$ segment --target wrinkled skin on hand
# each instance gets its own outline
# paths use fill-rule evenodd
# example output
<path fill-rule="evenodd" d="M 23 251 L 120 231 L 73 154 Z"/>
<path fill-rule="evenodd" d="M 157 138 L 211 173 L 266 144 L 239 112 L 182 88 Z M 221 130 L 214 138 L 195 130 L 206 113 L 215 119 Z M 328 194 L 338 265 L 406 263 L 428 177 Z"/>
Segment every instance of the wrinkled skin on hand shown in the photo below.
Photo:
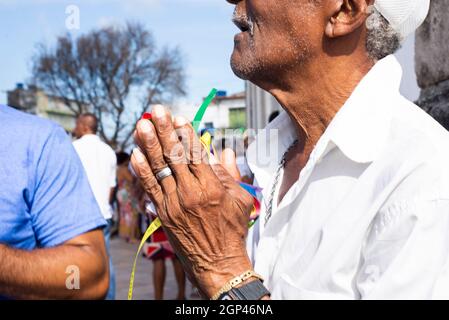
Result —
<path fill-rule="evenodd" d="M 182 263 L 191 281 L 209 298 L 218 292 L 222 286 L 235 277 L 252 269 L 245 247 L 250 212 L 253 204 L 253 199 L 235 180 L 221 164 L 217 163 L 210 164 L 207 155 L 190 124 L 183 118 L 177 118 L 173 124 L 170 114 L 161 106 L 156 106 L 153 111 L 153 123 L 147 120 L 139 120 L 134 137 L 139 148 L 134 150 L 131 163 L 145 190 L 155 205 L 158 215 L 162 222 L 163 228 Z M 160 181 L 156 180 L 155 175 L 169 165 L 174 175 Z M 212 158 L 210 162 L 216 162 Z"/>

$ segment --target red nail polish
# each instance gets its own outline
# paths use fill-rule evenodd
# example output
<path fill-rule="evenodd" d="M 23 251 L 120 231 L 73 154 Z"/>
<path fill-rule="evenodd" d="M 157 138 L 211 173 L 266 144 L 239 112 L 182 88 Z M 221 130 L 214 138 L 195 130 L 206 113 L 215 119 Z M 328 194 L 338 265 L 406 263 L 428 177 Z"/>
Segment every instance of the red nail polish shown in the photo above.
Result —
<path fill-rule="evenodd" d="M 152 114 L 150 113 L 144 113 L 142 117 L 143 120 L 150 120 L 151 122 L 152 118 Z"/>

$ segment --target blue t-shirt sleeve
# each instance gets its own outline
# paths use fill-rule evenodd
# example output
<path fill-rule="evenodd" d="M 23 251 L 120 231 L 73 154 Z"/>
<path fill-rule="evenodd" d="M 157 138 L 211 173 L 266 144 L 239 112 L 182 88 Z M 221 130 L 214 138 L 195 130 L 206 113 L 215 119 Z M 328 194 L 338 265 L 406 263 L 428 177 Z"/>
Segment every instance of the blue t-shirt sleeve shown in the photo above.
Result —
<path fill-rule="evenodd" d="M 63 243 L 75 237 L 92 230 L 104 227 L 106 223 L 92 192 L 80 160 L 64 130 L 59 127 L 55 127 L 45 143 L 37 163 L 34 191 L 31 207 L 31 216 L 38 247 L 52 247 Z"/>

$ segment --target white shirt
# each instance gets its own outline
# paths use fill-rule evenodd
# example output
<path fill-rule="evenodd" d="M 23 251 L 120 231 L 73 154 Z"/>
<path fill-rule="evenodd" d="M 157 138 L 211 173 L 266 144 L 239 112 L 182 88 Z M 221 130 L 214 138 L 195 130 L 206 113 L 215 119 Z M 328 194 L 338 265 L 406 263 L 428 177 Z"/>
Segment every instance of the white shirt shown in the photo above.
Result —
<path fill-rule="evenodd" d="M 261 218 L 248 236 L 248 251 L 255 261 L 255 268 L 265 279 L 274 299 L 449 299 L 449 133 L 421 109 L 401 96 L 399 92 L 402 70 L 394 55 L 390 56 L 377 63 L 361 82 L 330 124 L 313 151 L 297 182 L 293 185 L 280 204 L 276 206 L 280 183 L 275 196 L 273 214 L 266 226 L 264 222 L 268 196 L 273 186 L 274 174 L 283 154 L 297 137 L 289 116 L 284 112 L 263 132 L 249 148 L 249 164 L 264 195 Z M 258 150 L 278 145 L 265 164 L 257 155 Z M 279 134 L 266 135 L 274 129 Z"/>
<path fill-rule="evenodd" d="M 80 158 L 87 175 L 91 187 L 97 202 L 105 219 L 112 219 L 112 209 L 109 203 L 110 190 L 116 186 L 116 172 L 117 162 L 115 153 L 112 148 L 100 140 L 99 136 L 93 135 L 86 135 L 75 141 L 73 144 Z"/>

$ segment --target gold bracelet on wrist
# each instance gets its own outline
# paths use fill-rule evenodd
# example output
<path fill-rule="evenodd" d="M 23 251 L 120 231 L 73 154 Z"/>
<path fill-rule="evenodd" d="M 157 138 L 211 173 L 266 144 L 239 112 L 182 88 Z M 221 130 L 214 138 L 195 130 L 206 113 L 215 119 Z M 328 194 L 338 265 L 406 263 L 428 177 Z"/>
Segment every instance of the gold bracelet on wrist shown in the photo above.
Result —
<path fill-rule="evenodd" d="M 251 278 L 255 278 L 261 280 L 263 283 L 264 279 L 263 278 L 252 270 L 248 270 L 250 271 L 247 271 L 241 275 L 234 278 L 227 283 L 213 296 L 212 296 L 211 300 L 218 300 L 222 294 L 228 292 L 242 283 Z"/>

